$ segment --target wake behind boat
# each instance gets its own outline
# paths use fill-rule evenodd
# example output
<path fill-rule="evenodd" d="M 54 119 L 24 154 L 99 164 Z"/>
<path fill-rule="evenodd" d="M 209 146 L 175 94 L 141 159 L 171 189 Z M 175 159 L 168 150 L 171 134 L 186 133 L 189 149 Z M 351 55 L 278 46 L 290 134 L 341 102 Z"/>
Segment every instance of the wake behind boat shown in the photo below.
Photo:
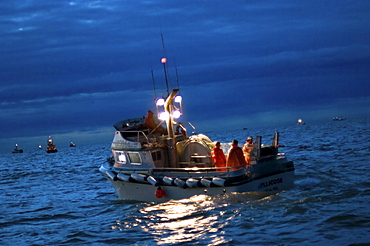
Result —
<path fill-rule="evenodd" d="M 190 123 L 186 124 L 174 121 L 181 115 L 181 106 L 182 100 L 176 88 L 167 98 L 159 98 L 156 102 L 158 114 L 163 121 L 156 124 L 150 109 L 147 116 L 122 121 L 115 124 L 116 130 L 111 147 L 114 159 L 101 165 L 99 170 L 111 183 L 120 199 L 161 202 L 173 199 L 182 199 L 201 194 L 216 195 L 237 192 L 264 191 L 279 191 L 294 187 L 294 164 L 286 158 L 284 154 L 278 152 L 278 143 L 279 135 L 276 131 L 272 143 L 266 146 L 261 143 L 262 139 L 258 135 L 250 155 L 250 160 L 249 164 L 244 163 L 238 166 L 232 166 L 228 163 L 223 167 L 216 167 L 211 155 L 215 144 L 210 138 L 202 134 L 195 134 L 195 127 Z M 223 151 L 227 158 L 230 143 L 222 143 Z M 193 130 L 194 135 L 188 136 L 187 127 Z"/>

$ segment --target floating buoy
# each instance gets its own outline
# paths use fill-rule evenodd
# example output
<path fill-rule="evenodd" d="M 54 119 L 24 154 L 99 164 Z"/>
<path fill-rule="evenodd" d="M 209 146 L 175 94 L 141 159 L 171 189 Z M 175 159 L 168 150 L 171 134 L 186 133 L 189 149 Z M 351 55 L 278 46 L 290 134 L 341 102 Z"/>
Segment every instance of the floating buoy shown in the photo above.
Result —
<path fill-rule="evenodd" d="M 156 190 L 155 192 L 155 196 L 158 198 L 161 198 L 165 196 L 165 193 L 163 189 L 159 186 Z"/>

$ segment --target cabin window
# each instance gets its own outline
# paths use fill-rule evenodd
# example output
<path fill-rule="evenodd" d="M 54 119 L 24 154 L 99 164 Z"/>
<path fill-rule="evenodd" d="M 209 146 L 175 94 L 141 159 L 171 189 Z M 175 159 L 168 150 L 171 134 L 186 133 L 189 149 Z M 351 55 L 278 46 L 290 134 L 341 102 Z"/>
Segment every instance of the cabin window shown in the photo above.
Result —
<path fill-rule="evenodd" d="M 124 152 L 116 151 L 116 157 L 118 162 L 121 163 L 125 164 L 127 163 L 127 159 L 125 154 Z"/>
<path fill-rule="evenodd" d="M 153 161 L 157 161 L 162 159 L 161 156 L 161 151 L 156 151 L 151 153 Z"/>
<path fill-rule="evenodd" d="M 127 152 L 130 163 L 136 165 L 134 164 L 139 165 L 142 163 L 141 158 L 138 152 L 128 152 L 128 154 Z"/>

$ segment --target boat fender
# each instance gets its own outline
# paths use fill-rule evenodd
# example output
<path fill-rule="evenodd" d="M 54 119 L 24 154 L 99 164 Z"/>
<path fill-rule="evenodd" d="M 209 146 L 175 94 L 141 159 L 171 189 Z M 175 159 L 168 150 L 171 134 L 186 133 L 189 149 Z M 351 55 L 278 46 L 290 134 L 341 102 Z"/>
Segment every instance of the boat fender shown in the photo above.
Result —
<path fill-rule="evenodd" d="M 186 180 L 186 185 L 191 188 L 201 187 L 202 185 L 199 180 L 191 178 L 190 178 Z"/>
<path fill-rule="evenodd" d="M 129 175 L 121 173 L 118 173 L 117 176 L 117 178 L 123 181 L 128 182 L 135 182 L 135 180 Z"/>
<path fill-rule="evenodd" d="M 226 186 L 227 181 L 224 179 L 216 177 L 215 176 L 212 180 L 212 184 L 213 183 L 218 186 L 222 187 Z"/>
<path fill-rule="evenodd" d="M 103 173 L 104 174 L 105 174 L 107 169 L 102 166 L 100 166 L 99 171 Z"/>
<path fill-rule="evenodd" d="M 144 182 L 147 181 L 147 176 L 143 174 L 133 173 L 132 172 L 131 177 L 135 180 L 140 182 Z"/>
<path fill-rule="evenodd" d="M 181 188 L 186 189 L 187 187 L 187 186 L 186 182 L 178 178 L 177 177 L 174 181 L 174 184 Z"/>
<path fill-rule="evenodd" d="M 106 170 L 106 172 L 105 172 L 108 176 L 110 178 L 114 181 L 117 181 L 118 179 L 116 175 L 111 171 L 110 170 Z"/>
<path fill-rule="evenodd" d="M 148 176 L 147 179 L 148 182 L 153 185 L 157 187 L 158 185 L 159 187 L 159 184 L 157 180 L 153 177 L 152 176 Z"/>
<path fill-rule="evenodd" d="M 174 183 L 174 179 L 170 177 L 164 176 L 166 177 L 162 177 L 164 178 L 162 179 L 164 183 L 165 183 L 172 186 L 172 185 L 176 185 Z"/>
<path fill-rule="evenodd" d="M 165 196 L 165 193 L 163 189 L 159 186 L 158 187 L 155 192 L 155 196 L 158 198 L 161 198 Z"/>
<path fill-rule="evenodd" d="M 215 186 L 211 180 L 205 179 L 201 179 L 200 181 L 202 185 L 206 186 L 207 187 L 214 187 Z"/>

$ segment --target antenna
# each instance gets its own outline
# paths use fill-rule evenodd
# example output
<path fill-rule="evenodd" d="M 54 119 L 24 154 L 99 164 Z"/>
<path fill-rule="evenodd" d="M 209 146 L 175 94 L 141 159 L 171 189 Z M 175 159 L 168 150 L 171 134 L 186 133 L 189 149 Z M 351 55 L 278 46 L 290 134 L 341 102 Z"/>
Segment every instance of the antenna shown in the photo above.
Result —
<path fill-rule="evenodd" d="M 176 80 L 178 89 L 180 90 L 179 84 L 179 80 L 178 75 L 177 67 L 175 67 Z"/>
<path fill-rule="evenodd" d="M 153 68 L 152 63 L 150 62 L 151 69 L 151 74 L 153 86 L 154 98 L 155 101 L 157 98 L 156 91 L 155 82 Z M 150 57 L 150 53 L 149 55 L 149 62 L 150 60 L 151 61 Z"/>
<path fill-rule="evenodd" d="M 180 90 L 179 75 L 177 71 L 177 68 L 176 57 L 172 60 L 174 60 L 175 66 L 175 73 L 176 77 L 177 89 L 179 89 L 180 92 Z"/>
<path fill-rule="evenodd" d="M 166 85 L 168 96 L 169 94 L 169 80 L 168 75 L 167 62 L 165 47 L 163 35 L 161 32 L 161 36 L 162 46 L 164 54 L 164 58 L 161 59 L 162 64 L 164 65 L 164 69 Z"/>
<path fill-rule="evenodd" d="M 153 85 L 154 96 L 154 100 L 156 100 L 157 96 L 156 97 L 156 92 L 155 81 L 154 76 L 153 69 L 151 69 L 151 73 Z"/>
<path fill-rule="evenodd" d="M 176 59 L 174 59 L 175 67 L 175 71 L 177 86 L 177 90 L 178 88 L 180 92 L 179 81 L 178 71 L 177 68 Z"/>

